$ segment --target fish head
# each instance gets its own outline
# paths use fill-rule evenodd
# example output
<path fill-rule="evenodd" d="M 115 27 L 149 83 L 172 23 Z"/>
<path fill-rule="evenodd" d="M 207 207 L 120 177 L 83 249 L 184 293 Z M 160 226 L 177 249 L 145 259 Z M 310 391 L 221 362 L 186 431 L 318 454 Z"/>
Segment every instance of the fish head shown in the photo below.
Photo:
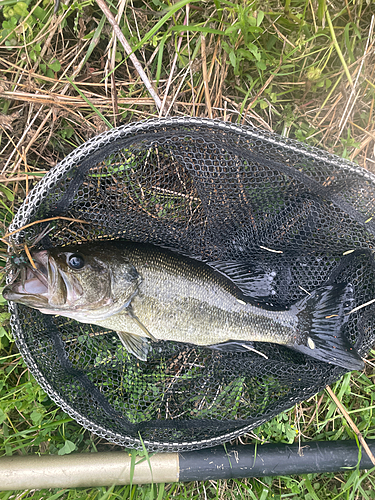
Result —
<path fill-rule="evenodd" d="M 6 300 L 13 301 L 37 309 L 45 314 L 58 314 L 85 322 L 92 322 L 100 320 L 118 312 L 129 304 L 132 297 L 136 292 L 140 277 L 132 264 L 116 252 L 101 246 L 91 246 L 78 245 L 69 247 L 59 247 L 33 252 L 32 257 L 35 267 L 28 265 L 22 276 L 4 288 L 3 295 Z"/>

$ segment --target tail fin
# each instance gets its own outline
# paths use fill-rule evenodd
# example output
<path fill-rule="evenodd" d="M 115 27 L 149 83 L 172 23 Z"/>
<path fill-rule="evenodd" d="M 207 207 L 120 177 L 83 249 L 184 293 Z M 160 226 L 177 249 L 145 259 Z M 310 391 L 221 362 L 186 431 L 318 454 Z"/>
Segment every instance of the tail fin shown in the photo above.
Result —
<path fill-rule="evenodd" d="M 334 364 L 349 370 L 363 370 L 364 362 L 345 336 L 344 331 L 345 324 L 348 320 L 347 314 L 352 309 L 353 294 L 352 285 L 341 283 L 326 286 L 316 290 L 312 294 L 293 305 L 291 310 L 297 313 L 298 319 L 298 329 L 301 334 L 300 343 L 295 342 L 290 347 L 319 360 Z"/>

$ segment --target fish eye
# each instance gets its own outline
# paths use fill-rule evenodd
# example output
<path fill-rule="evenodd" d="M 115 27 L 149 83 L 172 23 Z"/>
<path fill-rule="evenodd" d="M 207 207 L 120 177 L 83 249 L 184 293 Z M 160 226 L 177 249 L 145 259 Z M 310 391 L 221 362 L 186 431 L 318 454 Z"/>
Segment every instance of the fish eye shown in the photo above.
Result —
<path fill-rule="evenodd" d="M 67 262 L 69 266 L 69 267 L 75 270 L 81 269 L 84 267 L 85 263 L 84 259 L 81 255 L 77 254 L 72 254 L 68 257 Z"/>

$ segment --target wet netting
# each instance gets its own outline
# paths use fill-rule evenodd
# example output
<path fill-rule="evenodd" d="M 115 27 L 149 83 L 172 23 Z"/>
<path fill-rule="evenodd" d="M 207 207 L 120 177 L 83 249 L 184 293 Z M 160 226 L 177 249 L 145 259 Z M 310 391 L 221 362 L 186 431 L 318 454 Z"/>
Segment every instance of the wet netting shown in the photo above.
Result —
<path fill-rule="evenodd" d="M 122 239 L 164 246 L 199 260 L 240 262 L 262 273 L 270 285 L 264 300 L 275 307 L 286 308 L 320 286 L 332 283 L 351 283 L 354 290 L 354 307 L 370 302 L 375 296 L 375 270 L 373 252 L 375 245 L 375 177 L 355 164 L 306 145 L 259 130 L 206 119 L 178 118 L 146 121 L 117 128 L 96 137 L 72 152 L 40 181 L 21 206 L 11 228 L 15 230 L 34 221 L 60 216 L 88 222 L 74 222 L 61 219 L 51 222 L 49 231 L 39 244 L 41 248 L 102 239 Z M 224 442 L 243 434 L 314 394 L 340 377 L 346 370 L 275 344 L 257 343 L 255 351 L 225 352 L 183 343 L 160 341 L 154 344 L 147 361 L 141 361 L 125 351 L 115 332 L 59 316 L 48 316 L 30 308 L 12 303 L 12 327 L 19 349 L 36 379 L 53 400 L 87 429 L 115 443 L 129 447 L 141 447 L 142 441 L 150 451 L 175 451 L 199 449 Z M 374 304 L 370 304 L 349 315 L 345 332 L 349 340 L 363 357 L 374 343 Z M 18 233 L 14 242 L 32 241 L 47 225 L 42 222 Z"/>

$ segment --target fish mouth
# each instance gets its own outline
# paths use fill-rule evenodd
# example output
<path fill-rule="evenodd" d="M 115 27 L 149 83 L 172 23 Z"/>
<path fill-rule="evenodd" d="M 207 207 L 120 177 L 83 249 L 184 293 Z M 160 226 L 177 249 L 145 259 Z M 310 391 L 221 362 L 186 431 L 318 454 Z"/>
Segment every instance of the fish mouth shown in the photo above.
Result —
<path fill-rule="evenodd" d="M 3 291 L 3 297 L 7 300 L 23 304 L 38 309 L 43 312 L 51 314 L 58 313 L 59 308 L 63 307 L 75 300 L 79 297 L 82 292 L 80 285 L 59 266 L 57 264 L 55 260 L 45 249 L 34 253 L 32 256 L 35 268 L 31 264 L 20 270 L 20 277 L 10 284 L 5 287 Z"/>
<path fill-rule="evenodd" d="M 6 286 L 3 291 L 3 296 L 6 300 L 20 303 L 34 307 L 39 307 L 48 304 L 48 273 L 46 265 L 48 258 L 47 251 L 39 251 L 33 257 L 35 268 L 30 264 L 25 268 L 21 268 L 18 273 L 18 278 L 12 283 Z"/>

